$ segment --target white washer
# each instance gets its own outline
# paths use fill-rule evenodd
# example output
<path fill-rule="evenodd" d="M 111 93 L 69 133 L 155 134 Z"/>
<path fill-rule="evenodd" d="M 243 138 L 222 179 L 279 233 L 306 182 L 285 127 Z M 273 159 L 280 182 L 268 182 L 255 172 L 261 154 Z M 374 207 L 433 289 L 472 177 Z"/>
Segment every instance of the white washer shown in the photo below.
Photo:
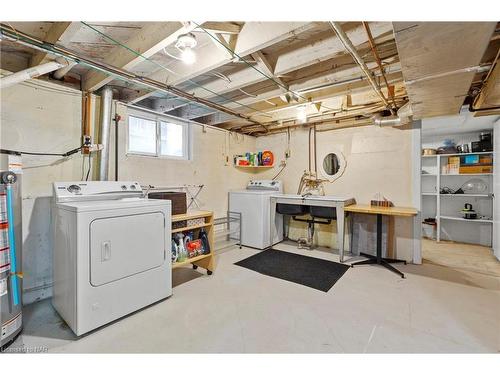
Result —
<path fill-rule="evenodd" d="M 55 201 L 53 209 L 54 249 L 53 260 L 53 305 L 76 335 L 81 335 L 162 299 L 172 296 L 171 257 L 170 239 L 171 235 L 171 201 L 144 198 L 140 185 L 136 182 L 93 181 L 89 182 L 57 182 L 53 184 Z"/>
<path fill-rule="evenodd" d="M 276 214 L 273 232 L 274 234 L 272 244 L 270 240 L 270 196 L 283 193 L 283 186 L 282 181 L 276 180 L 251 180 L 248 184 L 245 190 L 235 191 L 229 192 L 229 211 L 241 213 L 241 245 L 261 249 L 267 248 L 283 240 L 283 219 L 282 215 Z"/>

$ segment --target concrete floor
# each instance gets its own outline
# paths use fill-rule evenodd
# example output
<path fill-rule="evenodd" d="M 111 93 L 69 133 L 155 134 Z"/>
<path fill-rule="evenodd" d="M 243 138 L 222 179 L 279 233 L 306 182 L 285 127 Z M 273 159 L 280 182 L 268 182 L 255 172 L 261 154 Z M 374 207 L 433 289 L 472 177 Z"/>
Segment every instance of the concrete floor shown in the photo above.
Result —
<path fill-rule="evenodd" d="M 479 245 L 455 243 L 448 241 L 440 241 L 439 243 L 433 240 L 422 239 L 422 253 L 424 260 L 428 263 L 441 266 L 478 273 L 490 276 L 500 277 L 500 264 L 494 255 L 491 248 Z"/>
<path fill-rule="evenodd" d="M 147 352 L 232 353 L 303 352 L 410 353 L 465 352 L 500 352 L 500 277 L 427 263 L 420 265 L 397 266 L 407 274 L 407 279 L 402 279 L 390 272 L 375 266 L 362 266 L 351 269 L 326 293 L 257 273 L 234 265 L 234 263 L 258 252 L 247 248 L 235 248 L 218 256 L 216 271 L 211 277 L 187 268 L 174 271 L 174 293 L 172 297 L 78 339 L 72 333 L 52 308 L 49 299 L 27 306 L 25 310 L 25 330 L 11 347 L 20 349 L 38 347 L 45 348 L 50 352 L 70 352 L 99 353 L 122 352 L 136 353 Z M 296 250 L 295 243 L 277 245 L 282 250 L 338 261 L 338 256 L 326 250 Z"/>

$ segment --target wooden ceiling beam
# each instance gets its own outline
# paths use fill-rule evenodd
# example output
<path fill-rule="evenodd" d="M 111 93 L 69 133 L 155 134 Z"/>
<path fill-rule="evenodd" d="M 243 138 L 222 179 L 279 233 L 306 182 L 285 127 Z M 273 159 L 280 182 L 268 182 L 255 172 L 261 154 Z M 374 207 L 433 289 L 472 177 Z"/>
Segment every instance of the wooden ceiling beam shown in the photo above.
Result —
<path fill-rule="evenodd" d="M 110 65 L 118 67 L 122 69 L 129 70 L 140 63 L 145 61 L 144 57 L 149 58 L 155 54 L 176 41 L 179 35 L 190 32 L 197 27 L 193 22 L 186 25 L 180 22 L 160 22 L 158 23 L 150 23 L 144 27 L 124 44 L 130 49 L 137 52 L 143 56 L 139 56 L 122 46 L 117 46 L 104 58 L 104 62 Z M 83 86 L 85 91 L 95 91 L 113 80 L 115 78 L 92 69 L 84 78 L 84 82 Z"/>
<path fill-rule="evenodd" d="M 75 33 L 80 29 L 81 25 L 79 22 L 54 22 L 54 24 L 50 27 L 45 36 L 44 41 L 48 43 L 59 43 L 65 41 L 70 40 Z M 46 52 L 38 51 L 31 57 L 30 64 L 31 67 L 37 66 L 46 61 L 48 55 Z"/>
<path fill-rule="evenodd" d="M 315 25 L 310 22 L 251 22 L 243 24 L 234 48 L 235 53 L 241 57 L 245 57 L 264 48 L 268 47 L 308 30 L 312 29 Z M 187 65 L 180 61 L 173 62 L 170 67 L 176 74 L 160 69 L 150 75 L 149 78 L 159 81 L 164 82 L 168 81 L 171 85 L 177 86 L 194 78 L 225 65 L 232 60 L 225 51 L 218 48 L 214 50 L 213 46 L 210 44 L 203 47 L 196 49 L 198 63 L 193 65 Z M 137 94 L 136 98 L 132 98 L 131 102 L 137 102 L 146 98 L 154 94 L 154 92 L 144 90 Z M 209 96 L 214 94 L 207 93 Z"/>
<path fill-rule="evenodd" d="M 242 26 L 238 24 L 229 22 L 206 22 L 202 25 L 204 29 L 215 33 L 232 34 L 237 34 L 241 32 Z"/>

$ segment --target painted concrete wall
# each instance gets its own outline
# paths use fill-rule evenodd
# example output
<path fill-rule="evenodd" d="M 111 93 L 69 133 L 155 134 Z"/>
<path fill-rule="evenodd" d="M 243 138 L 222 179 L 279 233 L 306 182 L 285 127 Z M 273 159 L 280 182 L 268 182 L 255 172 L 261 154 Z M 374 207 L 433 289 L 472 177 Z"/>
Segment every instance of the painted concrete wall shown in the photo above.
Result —
<path fill-rule="evenodd" d="M 192 143 L 191 160 L 179 160 L 127 154 L 127 123 L 128 115 L 132 113 L 148 117 L 156 117 L 149 112 L 132 109 L 122 104 L 117 104 L 117 112 L 122 118 L 119 129 L 119 180 L 138 180 L 142 185 L 165 186 L 175 186 L 187 184 L 205 185 L 198 197 L 201 209 L 214 211 L 216 216 L 224 216 L 228 208 L 228 191 L 238 189 L 243 189 L 252 175 L 237 170 L 233 165 L 233 155 L 255 150 L 256 144 L 256 137 L 238 135 L 208 127 L 191 124 L 190 127 Z M 111 140 L 110 176 L 114 176 L 114 145 L 115 133 L 113 128 Z"/>
<path fill-rule="evenodd" d="M 401 206 L 412 206 L 412 129 L 384 128 L 367 126 L 358 128 L 343 129 L 317 133 L 318 172 L 321 167 L 323 156 L 330 152 L 340 151 L 344 156 L 346 163 L 345 171 L 342 177 L 333 183 L 328 183 L 324 185 L 326 195 L 341 195 L 354 197 L 358 203 L 368 203 L 379 192 L 395 204 Z M 308 129 L 298 128 L 291 132 L 290 142 L 291 156 L 287 161 L 287 165 L 279 178 L 283 180 L 286 193 L 296 193 L 302 173 L 308 168 Z M 396 218 L 395 225 L 394 248 L 398 257 L 412 261 L 412 219 L 404 218 Z M 286 133 L 257 138 L 257 149 L 273 151 L 278 161 L 283 159 L 287 144 Z M 336 248 L 335 226 L 319 225 L 317 229 L 317 240 L 320 245 Z M 300 223 L 292 223 L 291 238 L 305 236 L 305 226 Z M 276 170 L 261 173 L 260 178 L 271 178 L 276 171 Z"/>
<path fill-rule="evenodd" d="M 61 153 L 79 146 L 81 134 L 81 92 L 38 81 L 29 81 L 1 90 L 0 144 L 2 148 L 26 151 Z M 50 233 L 52 182 L 60 180 L 81 180 L 83 158 L 79 153 L 73 156 L 64 160 L 57 157 L 26 156 L 22 158 L 24 164 L 22 181 L 23 209 L 23 240 L 24 302 L 28 303 L 39 298 L 49 297 L 52 280 L 52 245 Z"/>
<path fill-rule="evenodd" d="M 231 158 L 233 154 L 255 149 L 255 138 L 231 135 L 227 132 L 206 128 L 206 133 L 200 126 L 192 126 L 193 142 L 193 158 L 189 161 L 178 161 L 125 155 L 127 107 L 117 104 L 118 112 L 125 118 L 120 124 L 120 160 L 119 179 L 137 180 L 143 184 L 165 185 L 194 184 L 206 185 L 199 197 L 203 209 L 214 210 L 217 216 L 223 215 L 227 208 L 227 194 L 229 190 L 243 188 L 251 176 L 233 168 Z M 69 90 L 53 84 L 34 80 L 1 91 L 0 148 L 28 151 L 63 152 L 78 146 L 81 141 L 81 92 L 74 90 Z M 88 160 L 77 154 L 66 160 L 54 157 L 24 157 L 23 194 L 23 242 L 24 304 L 51 296 L 52 276 L 52 246 L 50 225 L 52 185 L 54 181 L 81 180 L 86 171 Z M 93 124 L 99 124 L 99 97 L 94 97 Z M 114 130 L 112 134 L 111 165 L 114 160 Z M 225 165 L 225 154 L 230 156 L 230 165 Z M 110 178 L 114 177 L 114 168 L 111 167 Z M 95 125 L 93 133 L 98 133 Z"/>

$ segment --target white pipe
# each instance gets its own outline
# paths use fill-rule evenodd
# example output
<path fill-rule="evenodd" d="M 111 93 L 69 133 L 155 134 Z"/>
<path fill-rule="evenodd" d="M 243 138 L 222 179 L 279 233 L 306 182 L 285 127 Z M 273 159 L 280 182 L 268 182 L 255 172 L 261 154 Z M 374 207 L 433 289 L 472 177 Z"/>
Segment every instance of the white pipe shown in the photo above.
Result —
<path fill-rule="evenodd" d="M 99 181 L 108 181 L 109 153 L 109 141 L 110 137 L 111 117 L 112 107 L 113 93 L 112 89 L 107 87 L 103 91 L 101 95 L 101 111 L 100 134 L 100 143 L 104 146 L 100 153 L 99 174 Z"/>
<path fill-rule="evenodd" d="M 68 65 L 68 62 L 65 60 L 58 60 L 49 62 L 17 72 L 4 77 L 0 77 L 0 88 L 3 89 L 24 81 L 40 76 L 64 67 Z"/>
<path fill-rule="evenodd" d="M 61 80 L 75 65 L 77 65 L 76 63 L 72 62 L 67 65 L 55 71 L 53 75 L 55 79 Z"/>

